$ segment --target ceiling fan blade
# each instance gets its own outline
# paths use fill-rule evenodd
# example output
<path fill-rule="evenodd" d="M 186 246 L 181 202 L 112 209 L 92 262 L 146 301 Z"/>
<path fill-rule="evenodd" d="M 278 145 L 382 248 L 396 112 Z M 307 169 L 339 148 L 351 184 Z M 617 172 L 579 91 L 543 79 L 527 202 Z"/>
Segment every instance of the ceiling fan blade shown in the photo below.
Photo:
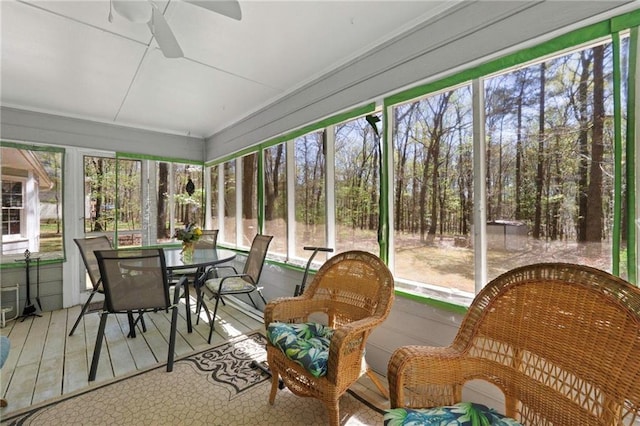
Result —
<path fill-rule="evenodd" d="M 236 0 L 184 0 L 185 2 L 193 4 L 206 9 L 223 15 L 236 20 L 242 20 L 242 14 L 239 2 Z"/>
<path fill-rule="evenodd" d="M 131 22 L 138 23 L 145 23 L 151 20 L 152 16 L 152 6 L 148 1 L 134 0 L 136 1 L 126 0 L 112 0 L 110 4 L 118 14 Z"/>
<path fill-rule="evenodd" d="M 151 20 L 147 23 L 158 44 L 165 57 L 170 58 L 179 58 L 184 56 L 183 52 L 178 43 L 164 16 L 154 4 L 151 10 L 153 10 Z"/>

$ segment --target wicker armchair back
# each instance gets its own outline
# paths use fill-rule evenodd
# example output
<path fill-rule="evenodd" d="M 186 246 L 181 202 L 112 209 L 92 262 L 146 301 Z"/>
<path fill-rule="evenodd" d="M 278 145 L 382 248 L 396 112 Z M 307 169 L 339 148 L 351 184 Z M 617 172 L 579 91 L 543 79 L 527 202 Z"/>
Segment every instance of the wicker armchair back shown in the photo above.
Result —
<path fill-rule="evenodd" d="M 520 267 L 499 276 L 486 286 L 475 298 L 451 346 L 438 348 L 417 346 L 402 347 L 395 351 L 389 363 L 388 374 L 391 407 L 425 408 L 460 403 L 463 383 L 473 379 L 483 379 L 497 386 L 505 395 L 505 414 L 527 425 L 634 425 L 640 413 L 640 289 L 613 275 L 585 266 L 551 263 Z"/>

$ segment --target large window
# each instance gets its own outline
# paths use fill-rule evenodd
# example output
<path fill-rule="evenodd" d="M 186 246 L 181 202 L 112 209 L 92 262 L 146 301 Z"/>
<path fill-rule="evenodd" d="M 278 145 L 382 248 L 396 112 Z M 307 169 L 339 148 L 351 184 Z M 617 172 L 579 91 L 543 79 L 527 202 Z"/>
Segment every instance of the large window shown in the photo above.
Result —
<path fill-rule="evenodd" d="M 379 254 L 378 238 L 380 161 L 381 157 L 380 134 L 376 124 L 379 118 L 375 116 L 369 116 L 370 122 L 364 117 L 335 125 L 335 252 L 358 249 L 368 251 L 375 254 Z"/>
<path fill-rule="evenodd" d="M 117 247 L 142 245 L 141 230 L 142 226 L 141 195 L 141 162 L 137 160 L 126 160 L 100 156 L 84 156 L 85 198 L 85 233 L 93 235 L 104 234 L 113 239 L 117 230 L 118 238 Z"/>
<path fill-rule="evenodd" d="M 294 142 L 295 150 L 295 244 L 294 252 L 296 257 L 307 258 L 308 254 L 303 251 L 303 246 L 326 246 L 326 191 L 325 184 L 326 164 L 324 144 L 324 131 L 318 131 L 296 138 Z"/>
<path fill-rule="evenodd" d="M 149 189 L 149 198 L 154 201 L 155 211 L 155 221 L 150 224 L 155 226 L 156 241 L 150 240 L 149 243 L 164 243 L 173 241 L 176 229 L 182 228 L 189 223 L 194 223 L 199 226 L 204 227 L 203 204 L 204 206 L 203 166 L 178 162 L 154 161 L 150 163 L 155 165 L 154 185 Z"/>
<path fill-rule="evenodd" d="M 270 251 L 282 255 L 286 255 L 287 251 L 287 204 L 286 181 L 287 177 L 286 170 L 286 143 L 281 143 L 264 150 L 264 209 L 265 233 L 274 237 L 270 246 Z"/>
<path fill-rule="evenodd" d="M 2 255 L 23 255 L 26 249 L 47 259 L 63 258 L 62 199 L 62 178 L 64 150 L 40 146 L 32 146 L 3 142 L 0 146 L 2 198 L 1 220 L 2 238 Z"/>
<path fill-rule="evenodd" d="M 394 241 L 395 275 L 399 278 L 472 292 L 474 291 L 474 268 L 471 235 L 471 223 L 473 199 L 471 91 L 469 85 L 431 95 L 419 100 L 393 108 L 394 186 Z"/>
<path fill-rule="evenodd" d="M 210 168 L 210 186 L 211 190 L 210 195 L 210 224 L 209 228 L 211 229 L 220 230 L 220 220 L 219 215 L 220 211 L 219 194 L 219 172 L 220 166 L 215 165 Z"/>
<path fill-rule="evenodd" d="M 488 279 L 514 267 L 542 261 L 562 261 L 585 264 L 611 271 L 614 179 L 614 152 L 612 56 L 612 46 L 608 42 L 501 74 L 486 80 L 485 93 L 487 160 L 487 213 Z"/>
<path fill-rule="evenodd" d="M 241 202 L 242 216 L 242 241 L 241 245 L 248 248 L 251 244 L 255 235 L 259 233 L 258 226 L 258 209 L 257 205 L 258 199 L 257 161 L 258 157 L 258 153 L 253 153 L 242 157 L 242 198 Z"/>
<path fill-rule="evenodd" d="M 188 224 L 193 223 L 199 226 L 204 226 L 203 219 L 203 196 L 204 192 L 203 179 L 203 166 L 180 163 L 172 163 L 173 169 L 172 179 L 173 189 L 174 228 L 181 228 Z"/>
<path fill-rule="evenodd" d="M 224 203 L 223 207 L 224 209 L 224 224 L 223 231 L 221 234 L 223 241 L 233 246 L 237 245 L 236 237 L 237 235 L 236 212 L 237 203 L 236 200 L 236 159 L 223 163 L 224 177 L 223 199 Z"/>

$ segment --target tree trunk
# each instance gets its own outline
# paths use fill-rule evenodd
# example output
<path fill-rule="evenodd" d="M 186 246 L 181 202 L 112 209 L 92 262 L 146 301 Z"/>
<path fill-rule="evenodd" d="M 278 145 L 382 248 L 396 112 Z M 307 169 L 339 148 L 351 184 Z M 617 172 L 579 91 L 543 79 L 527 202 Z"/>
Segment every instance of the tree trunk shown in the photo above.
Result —
<path fill-rule="evenodd" d="M 95 206 L 95 213 L 92 224 L 92 231 L 100 232 L 104 230 L 100 222 L 101 218 L 101 212 L 104 194 L 103 193 L 104 167 L 102 158 L 98 157 L 93 160 L 94 167 L 96 171 L 96 183 L 93 187 L 93 193 L 95 196 L 96 203 Z"/>
<path fill-rule="evenodd" d="M 537 168 L 535 182 L 536 189 L 535 200 L 535 206 L 533 234 L 533 238 L 539 239 L 541 235 L 542 196 L 544 179 L 544 166 L 545 122 L 545 64 L 544 62 L 540 64 L 540 79 L 539 112 L 538 150 L 537 151 Z"/>
<path fill-rule="evenodd" d="M 520 88 L 520 92 L 517 101 L 517 128 L 516 151 L 515 178 L 515 220 L 521 220 L 523 215 L 521 207 L 522 203 L 522 173 L 523 148 L 522 133 L 523 132 L 522 125 L 522 119 L 524 98 L 524 81 Z"/>
<path fill-rule="evenodd" d="M 242 217 L 245 219 L 254 219 L 256 210 L 255 206 L 256 196 L 256 154 L 243 156 L 243 166 L 242 170 L 243 174 L 242 201 L 242 210 L 243 208 Z"/>
<path fill-rule="evenodd" d="M 169 238 L 167 224 L 167 219 L 166 198 L 168 191 L 168 176 L 169 172 L 168 167 L 168 163 L 164 162 L 158 162 L 158 183 L 157 206 L 157 219 L 156 226 L 157 238 Z"/>
<path fill-rule="evenodd" d="M 594 101 L 593 111 L 594 111 L 592 136 L 591 147 L 591 161 L 587 196 L 588 202 L 587 207 L 585 240 L 589 242 L 597 242 L 601 241 L 603 233 L 602 188 L 603 174 L 602 170 L 603 152 L 604 120 L 605 116 L 604 103 L 604 79 L 603 74 L 604 46 L 597 46 L 593 48 L 594 55 L 593 59 L 594 91 L 593 95 Z"/>
<path fill-rule="evenodd" d="M 268 170 L 267 181 L 265 187 L 265 220 L 269 221 L 274 219 L 275 211 L 275 204 L 279 194 L 279 185 L 280 181 L 279 170 L 283 160 L 284 144 L 279 144 L 276 148 L 275 158 L 271 158 L 272 167 Z M 267 149 L 266 155 L 270 156 L 272 151 Z"/>
<path fill-rule="evenodd" d="M 578 119 L 580 127 L 578 138 L 579 163 L 578 168 L 578 207 L 577 230 L 577 239 L 580 243 L 586 241 L 587 235 L 587 223 L 586 219 L 587 215 L 588 201 L 587 195 L 588 189 L 589 154 L 588 139 L 589 126 L 588 119 L 588 110 L 587 106 L 589 78 L 591 62 L 591 58 L 588 51 L 581 51 L 581 66 L 582 68 L 579 83 L 577 103 L 578 113 Z"/>

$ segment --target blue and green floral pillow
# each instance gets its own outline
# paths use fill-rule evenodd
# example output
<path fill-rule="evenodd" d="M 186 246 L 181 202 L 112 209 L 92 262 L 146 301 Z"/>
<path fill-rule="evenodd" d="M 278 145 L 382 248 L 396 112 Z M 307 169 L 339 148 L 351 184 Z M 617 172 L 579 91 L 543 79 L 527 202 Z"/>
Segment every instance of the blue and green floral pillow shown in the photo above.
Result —
<path fill-rule="evenodd" d="M 399 408 L 386 410 L 384 417 L 384 426 L 418 426 L 422 425 L 445 426 L 487 426 L 491 425 L 502 426 L 521 426 L 521 424 L 510 418 L 503 416 L 496 411 L 480 404 L 462 402 L 454 405 L 425 409 L 419 409 Z"/>
<path fill-rule="evenodd" d="M 319 377 L 326 375 L 327 371 L 328 349 L 334 330 L 321 324 L 315 323 L 306 323 L 294 324 L 275 322 L 267 326 L 267 337 L 272 344 L 280 349 L 288 358 L 302 366 L 314 376 Z"/>

